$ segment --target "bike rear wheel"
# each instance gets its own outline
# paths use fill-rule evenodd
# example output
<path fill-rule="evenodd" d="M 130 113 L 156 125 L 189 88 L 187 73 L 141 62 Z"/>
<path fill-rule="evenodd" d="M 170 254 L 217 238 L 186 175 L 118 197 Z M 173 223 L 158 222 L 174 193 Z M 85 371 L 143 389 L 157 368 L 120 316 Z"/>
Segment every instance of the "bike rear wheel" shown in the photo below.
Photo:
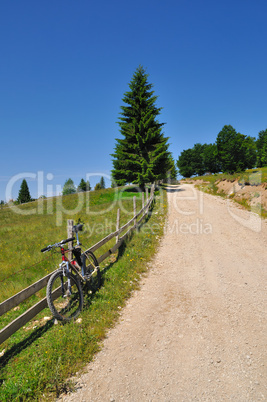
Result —
<path fill-rule="evenodd" d="M 50 309 L 52 313 L 55 318 L 61 321 L 70 321 L 76 318 L 80 313 L 82 309 L 83 303 L 83 295 L 80 280 L 74 275 L 70 271 L 67 275 L 63 270 L 59 270 L 54 273 L 50 278 L 47 287 L 47 302 Z"/>
<path fill-rule="evenodd" d="M 99 265 L 97 259 L 94 254 L 90 251 L 88 251 L 83 253 L 82 258 L 84 263 L 85 273 L 85 277 L 86 277 L 90 287 L 92 290 L 96 290 L 100 288 L 101 284 L 101 274 Z"/>

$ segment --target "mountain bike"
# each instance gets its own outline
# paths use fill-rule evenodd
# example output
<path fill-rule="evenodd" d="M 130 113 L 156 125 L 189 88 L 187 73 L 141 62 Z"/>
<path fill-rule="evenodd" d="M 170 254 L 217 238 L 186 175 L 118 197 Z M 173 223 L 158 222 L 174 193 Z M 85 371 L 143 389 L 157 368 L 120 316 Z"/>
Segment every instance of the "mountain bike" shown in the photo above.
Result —
<path fill-rule="evenodd" d="M 46 294 L 48 305 L 54 317 L 61 321 L 70 321 L 75 319 L 82 311 L 84 299 L 82 285 L 87 285 L 92 292 L 98 289 L 101 284 L 101 274 L 99 265 L 96 256 L 90 251 L 83 251 L 81 247 L 82 245 L 79 241 L 78 232 L 82 230 L 83 225 L 79 224 L 72 227 L 75 234 L 77 243 L 75 247 L 66 249 L 63 245 L 76 239 L 73 237 L 69 238 L 43 248 L 40 252 L 46 252 L 59 248 L 62 259 L 58 269 L 52 274 L 48 281 Z M 67 253 L 72 252 L 74 259 L 69 260 Z"/>

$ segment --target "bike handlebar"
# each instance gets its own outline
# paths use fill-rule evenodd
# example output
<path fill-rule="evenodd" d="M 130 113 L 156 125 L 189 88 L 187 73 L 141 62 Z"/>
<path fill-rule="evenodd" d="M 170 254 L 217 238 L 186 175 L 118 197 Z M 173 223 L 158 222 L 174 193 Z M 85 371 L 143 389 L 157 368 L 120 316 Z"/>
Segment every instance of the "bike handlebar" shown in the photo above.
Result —
<path fill-rule="evenodd" d="M 61 242 L 53 244 L 54 245 L 49 245 L 46 247 L 42 249 L 41 248 L 41 252 L 51 251 L 50 250 L 55 247 L 60 247 L 64 244 L 69 242 L 75 240 L 75 237 L 73 237 L 66 239 L 61 241 Z"/>

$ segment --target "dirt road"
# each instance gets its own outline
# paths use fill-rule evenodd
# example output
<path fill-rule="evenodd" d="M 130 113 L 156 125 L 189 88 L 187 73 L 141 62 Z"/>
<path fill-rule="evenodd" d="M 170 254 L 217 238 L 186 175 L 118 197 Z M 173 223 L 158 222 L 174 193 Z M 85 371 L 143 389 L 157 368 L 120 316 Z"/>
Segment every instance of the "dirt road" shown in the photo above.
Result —
<path fill-rule="evenodd" d="M 267 224 L 223 199 L 198 192 L 191 184 L 168 188 L 169 212 L 165 235 L 148 275 L 143 279 L 141 289 L 134 294 L 122 312 L 120 322 L 110 332 L 101 351 L 87 368 L 87 372 L 78 381 L 78 391 L 60 399 L 66 401 L 189 401 L 261 401 L 267 399 L 266 314 Z"/>

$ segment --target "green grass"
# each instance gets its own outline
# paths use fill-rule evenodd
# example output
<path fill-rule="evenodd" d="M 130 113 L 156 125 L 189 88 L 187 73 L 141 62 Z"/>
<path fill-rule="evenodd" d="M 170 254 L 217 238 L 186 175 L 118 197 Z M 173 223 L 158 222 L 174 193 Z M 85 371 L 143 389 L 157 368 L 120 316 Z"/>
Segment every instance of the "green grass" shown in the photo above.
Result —
<path fill-rule="evenodd" d="M 47 398 L 53 398 L 65 390 L 71 388 L 72 384 L 68 379 L 92 359 L 94 355 L 101 347 L 101 343 L 109 328 L 114 326 L 125 301 L 138 286 L 140 278 L 147 270 L 147 262 L 151 260 L 157 248 L 158 242 L 162 234 L 167 206 L 165 191 L 157 195 L 153 211 L 141 227 L 120 249 L 118 255 L 113 255 L 102 263 L 103 284 L 99 291 L 92 295 L 85 295 L 85 307 L 80 316 L 81 321 L 63 325 L 54 325 L 49 308 L 45 310 L 23 328 L 18 331 L 0 347 L 0 352 L 6 351 L 0 359 L 1 374 L 0 379 L 0 401 L 8 401 L 39 400 L 44 393 Z M 117 210 L 120 206 L 122 215 L 121 224 L 126 223 L 132 216 L 132 197 L 129 198 L 129 190 L 115 194 L 113 189 L 103 191 L 90 194 L 90 206 L 94 212 L 106 211 L 105 213 L 88 215 L 82 210 L 74 216 L 64 215 L 62 226 L 55 227 L 55 216 L 51 214 L 28 216 L 26 236 L 19 223 L 20 219 L 24 224 L 24 217 L 11 215 L 11 210 L 0 210 L 1 224 L 5 218 L 6 228 L 16 227 L 16 231 L 6 231 L 5 244 L 1 246 L 6 253 L 5 262 L 12 268 L 19 255 L 24 252 L 24 267 L 36 262 L 37 266 L 25 270 L 29 275 L 29 281 L 45 274 L 47 270 L 53 269 L 48 259 L 39 264 L 40 254 L 39 248 L 66 237 L 66 219 L 71 218 L 75 220 L 79 218 L 88 225 L 86 232 L 81 234 L 81 240 L 90 246 L 110 232 L 110 228 L 102 228 L 105 233 L 100 231 L 100 223 L 106 221 L 115 225 Z M 19 314 L 29 306 L 30 301 L 20 306 L 20 310 L 11 312 L 2 317 L 1 327 L 5 325 L 6 315 L 10 320 L 14 314 Z M 7 253 L 14 248 L 18 242 L 20 247 L 16 258 L 9 262 Z M 75 196 L 67 196 L 63 201 L 65 206 L 69 208 L 76 203 Z M 22 279 L 16 285 L 17 277 L 10 277 L 16 289 L 25 285 Z M 141 206 L 141 199 L 139 195 L 137 211 Z M 99 231 L 89 230 L 98 227 Z M 1 230 L 5 229 L 5 225 L 1 225 Z M 105 252 L 105 246 L 99 253 Z M 36 295 L 35 301 L 42 295 Z M 50 317 L 46 322 L 43 317 Z M 10 274 L 6 268 L 5 275 Z"/>
<path fill-rule="evenodd" d="M 17 207 L 23 214 L 32 209 L 38 212 L 27 215 L 22 215 L 14 212 L 14 208 L 3 208 L 0 212 L 0 236 L 1 240 L 0 249 L 0 261 L 1 265 L 0 278 L 0 302 L 11 296 L 53 270 L 55 265 L 49 255 L 40 253 L 41 248 L 61 240 L 67 237 L 67 219 L 73 219 L 75 224 L 79 219 L 85 224 L 82 239 L 85 245 L 89 247 L 111 232 L 116 230 L 117 208 L 121 208 L 121 225 L 129 220 L 133 215 L 133 204 L 132 197 L 137 195 L 137 210 L 141 209 L 141 198 L 139 194 L 131 191 L 108 189 L 82 194 L 83 200 L 79 203 L 77 194 L 61 197 L 56 197 L 50 200 L 43 200 L 42 209 L 44 213 L 39 213 L 41 208 L 37 201 Z M 17 275 L 13 281 L 12 274 Z"/>
<path fill-rule="evenodd" d="M 238 172 L 233 174 L 225 173 L 215 174 L 196 177 L 191 178 L 189 179 L 195 181 L 200 179 L 211 184 L 215 184 L 217 180 L 218 181 L 221 181 L 226 180 L 234 182 L 236 180 L 245 184 L 250 184 L 255 185 L 263 183 L 267 183 L 267 167 L 263 168 L 259 168 L 246 170 L 245 172 Z"/>

